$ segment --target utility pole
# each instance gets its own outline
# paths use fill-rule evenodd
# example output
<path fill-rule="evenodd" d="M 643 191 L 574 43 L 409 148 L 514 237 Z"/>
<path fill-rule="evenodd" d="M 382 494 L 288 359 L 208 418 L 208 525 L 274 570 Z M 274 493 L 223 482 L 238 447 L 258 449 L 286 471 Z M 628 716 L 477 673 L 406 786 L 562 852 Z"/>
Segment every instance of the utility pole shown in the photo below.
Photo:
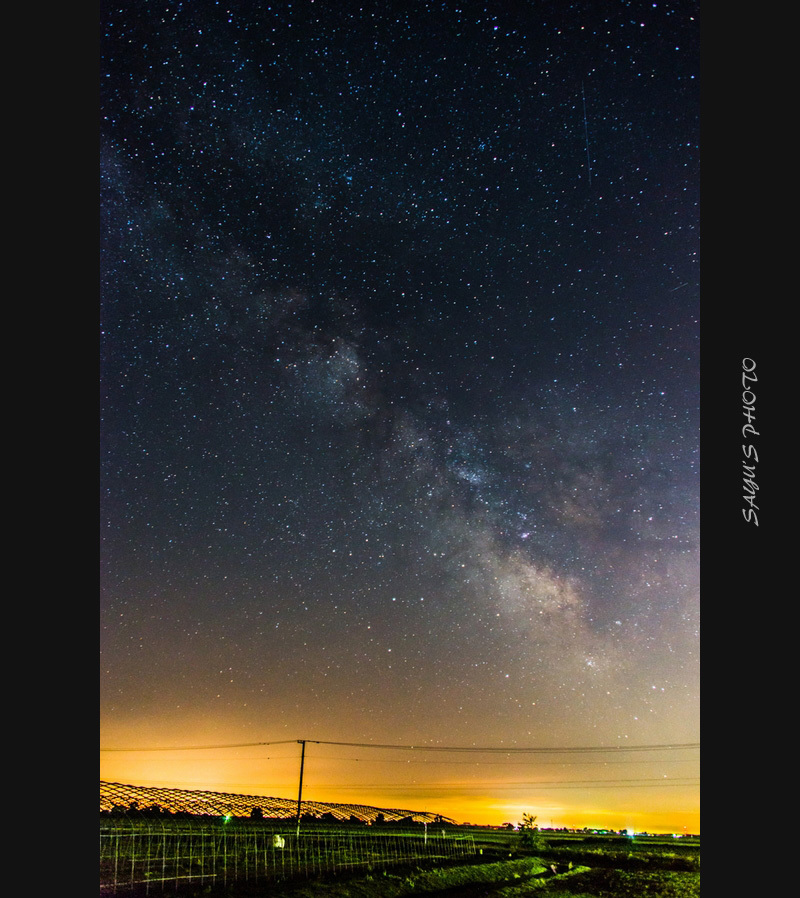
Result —
<path fill-rule="evenodd" d="M 300 771 L 299 788 L 297 806 L 297 836 L 299 839 L 300 825 L 303 778 L 304 762 L 306 740 L 297 740 L 302 747 L 301 752 L 301 760 Z"/>

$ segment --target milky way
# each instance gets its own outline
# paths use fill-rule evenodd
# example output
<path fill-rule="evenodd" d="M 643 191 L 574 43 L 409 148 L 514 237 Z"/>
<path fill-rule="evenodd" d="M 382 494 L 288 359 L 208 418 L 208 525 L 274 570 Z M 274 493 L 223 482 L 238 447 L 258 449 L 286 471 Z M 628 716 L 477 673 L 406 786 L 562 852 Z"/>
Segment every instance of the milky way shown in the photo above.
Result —
<path fill-rule="evenodd" d="M 607 745 L 688 742 L 697 740 L 698 543 L 698 40 L 695 3 L 457 4 L 237 4 L 159 2 L 110 6 L 102 16 L 102 715 L 107 742 L 127 742 L 138 726 L 154 744 L 212 730 L 248 737 L 492 745 Z"/>

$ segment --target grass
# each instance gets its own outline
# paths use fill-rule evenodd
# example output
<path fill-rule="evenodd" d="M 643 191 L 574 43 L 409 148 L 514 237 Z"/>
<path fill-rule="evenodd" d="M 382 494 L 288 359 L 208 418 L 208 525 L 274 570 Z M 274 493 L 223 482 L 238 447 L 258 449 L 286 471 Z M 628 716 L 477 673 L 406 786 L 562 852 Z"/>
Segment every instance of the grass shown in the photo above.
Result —
<path fill-rule="evenodd" d="M 651 872 L 608 869 L 589 869 L 578 871 L 568 882 L 550 883 L 545 891 L 537 893 L 550 898 L 697 898 L 700 894 L 700 874 L 691 872 L 657 871 Z M 500 898 L 513 898 L 533 892 L 501 890 L 495 894 Z"/>
<path fill-rule="evenodd" d="M 428 898 L 591 898 L 700 898 L 700 843 L 676 845 L 669 841 L 590 838 L 570 840 L 552 840 L 536 848 L 524 849 L 519 840 L 511 839 L 504 844 L 487 841 L 471 863 L 457 862 L 429 870 L 416 864 L 342 877 L 268 884 L 235 883 L 226 887 L 197 887 L 181 894 L 189 898 L 408 898 L 413 895 Z"/>
<path fill-rule="evenodd" d="M 299 883 L 245 888 L 240 886 L 217 892 L 211 889 L 193 895 L 206 895 L 210 898 L 254 898 L 259 895 L 268 898 L 403 898 L 410 895 L 439 896 L 473 896 L 495 894 L 494 889 L 525 882 L 548 872 L 548 866 L 536 856 L 482 864 L 449 866 L 428 870 L 423 869 L 389 870 L 344 880 L 324 880 Z"/>
<path fill-rule="evenodd" d="M 323 880 L 293 884 L 250 886 L 238 885 L 218 892 L 210 888 L 190 894 L 212 898 L 408 898 L 413 895 L 428 898 L 560 898 L 699 898 L 699 872 L 658 868 L 658 856 L 652 858 L 651 865 L 654 869 L 621 869 L 605 865 L 593 867 L 575 864 L 569 870 L 567 862 L 559 861 L 553 873 L 553 859 L 530 856 L 473 864 L 462 864 L 429 870 L 414 868 L 389 870 L 342 880 Z M 668 866 L 671 859 L 664 858 Z"/>

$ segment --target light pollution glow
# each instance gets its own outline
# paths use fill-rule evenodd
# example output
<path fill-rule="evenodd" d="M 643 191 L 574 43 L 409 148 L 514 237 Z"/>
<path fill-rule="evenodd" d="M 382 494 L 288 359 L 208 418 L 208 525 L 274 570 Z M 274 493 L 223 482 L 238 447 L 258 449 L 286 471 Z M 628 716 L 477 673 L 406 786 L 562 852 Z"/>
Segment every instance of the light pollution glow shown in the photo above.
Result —
<path fill-rule="evenodd" d="M 696 749 L 661 753 L 657 762 L 645 756 L 623 760 L 525 757 L 517 760 L 504 755 L 487 762 L 486 756 L 441 756 L 409 757 L 407 753 L 308 743 L 306 752 L 303 788 L 303 800 L 436 812 L 462 823 L 497 825 L 520 822 L 524 813 L 536 814 L 541 827 L 627 829 L 657 833 L 700 833 Z M 247 746 L 196 750 L 134 751 L 101 751 L 100 779 L 108 782 L 201 790 L 294 799 L 298 792 L 300 745 L 285 744 L 272 746 Z M 125 747 L 147 747 L 145 741 L 131 737 Z M 675 785 L 649 782 L 659 776 Z M 608 787 L 597 781 L 610 780 Z"/>

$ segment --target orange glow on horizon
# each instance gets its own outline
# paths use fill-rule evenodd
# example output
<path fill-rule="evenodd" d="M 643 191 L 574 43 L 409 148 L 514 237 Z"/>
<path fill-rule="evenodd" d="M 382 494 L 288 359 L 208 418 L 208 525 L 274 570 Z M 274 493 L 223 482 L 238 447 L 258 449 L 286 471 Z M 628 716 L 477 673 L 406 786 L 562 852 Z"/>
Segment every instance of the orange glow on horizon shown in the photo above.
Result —
<path fill-rule="evenodd" d="M 700 833 L 699 786 L 683 783 L 665 787 L 559 786 L 565 775 L 553 775 L 554 766 L 541 765 L 531 779 L 552 777 L 552 784 L 510 783 L 521 776 L 513 763 L 503 775 L 463 761 L 376 758 L 350 748 L 340 757 L 322 757 L 321 746 L 307 746 L 303 787 L 303 800 L 372 806 L 438 813 L 462 823 L 497 826 L 507 823 L 517 824 L 525 813 L 536 814 L 541 828 L 598 828 L 659 833 Z M 299 781 L 300 746 L 290 741 L 283 745 L 215 748 L 192 751 L 101 751 L 100 779 L 107 782 L 296 799 Z M 184 744 L 224 745 L 225 740 L 212 736 Z M 141 735 L 127 746 L 143 745 Z M 473 766 L 478 773 L 463 774 Z"/>

